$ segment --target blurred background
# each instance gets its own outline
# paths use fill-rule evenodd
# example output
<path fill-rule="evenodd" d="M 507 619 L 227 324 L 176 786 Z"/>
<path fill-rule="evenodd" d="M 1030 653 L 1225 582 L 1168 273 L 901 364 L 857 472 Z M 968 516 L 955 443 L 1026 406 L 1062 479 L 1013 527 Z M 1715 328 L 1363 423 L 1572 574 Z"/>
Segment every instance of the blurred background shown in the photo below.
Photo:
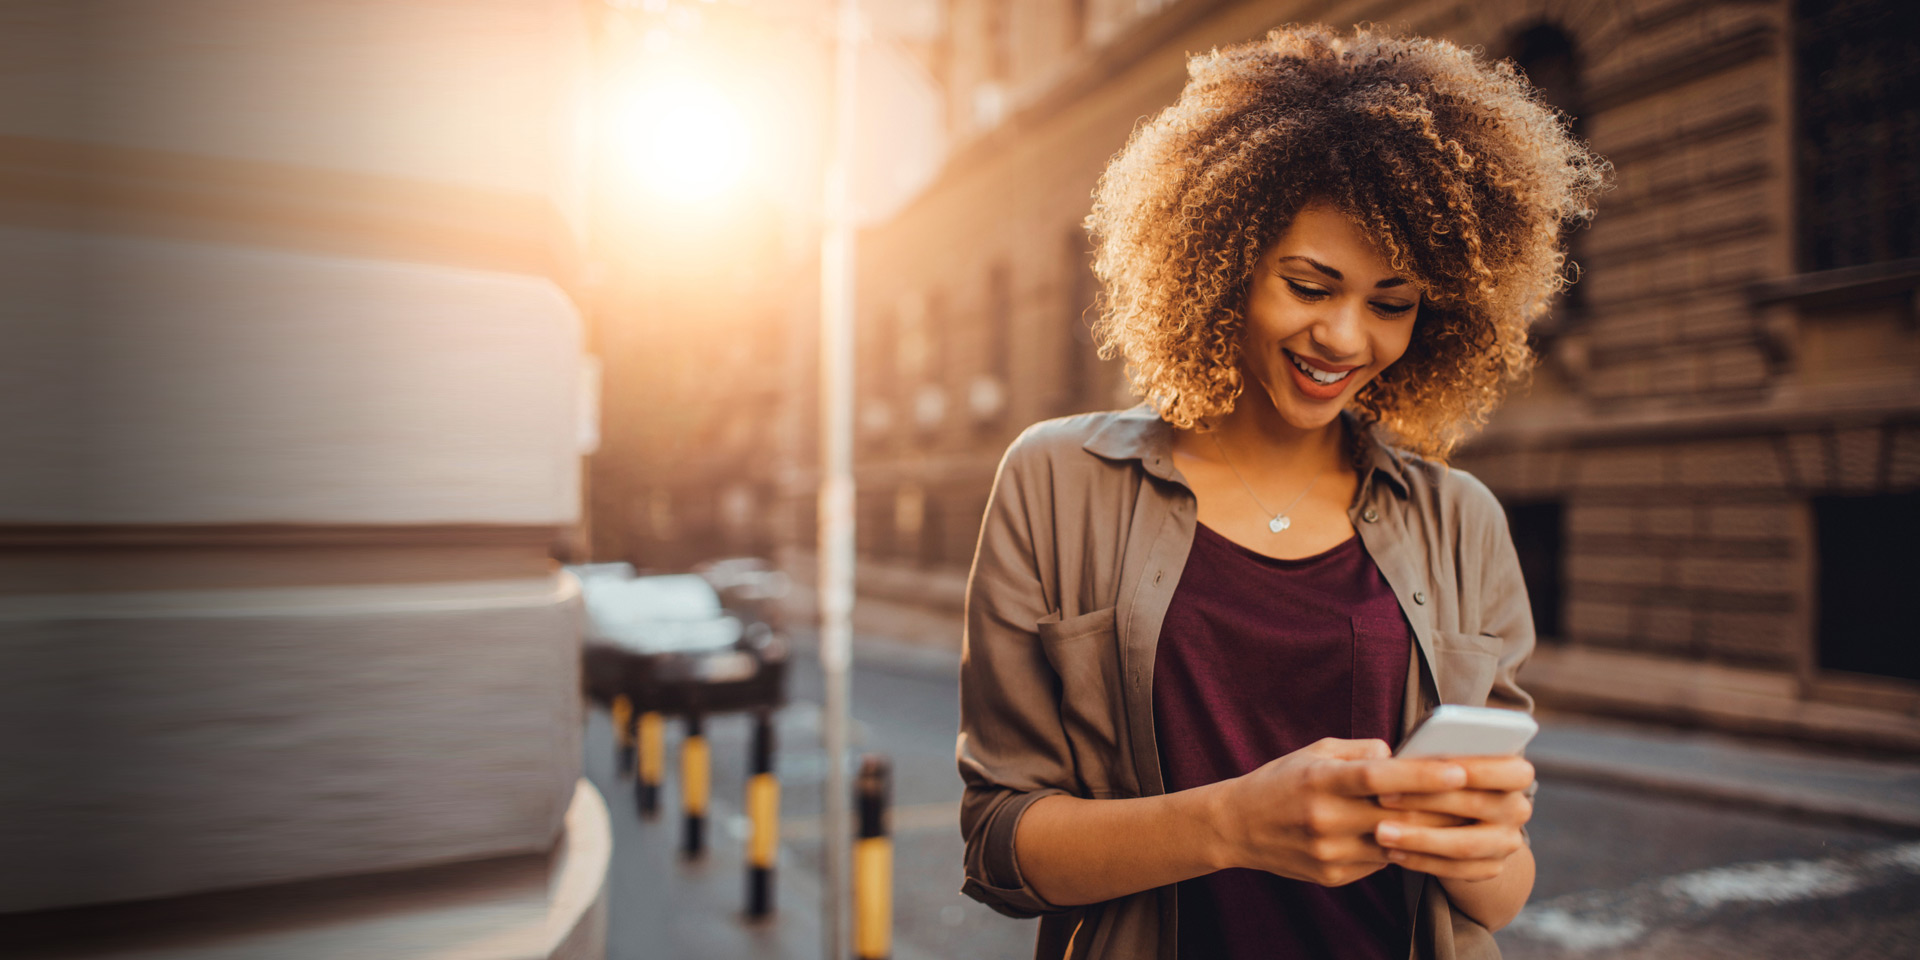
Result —
<path fill-rule="evenodd" d="M 0 916 L 0 953 L 71 957 L 820 957 L 821 693 L 813 597 L 818 486 L 821 184 L 832 126 L 830 0 L 0 1 Z M 1502 942 L 1509 957 L 1906 957 L 1920 943 L 1920 635 L 1905 596 L 1920 577 L 1920 20 L 1905 0 L 864 0 L 855 122 L 857 575 L 853 749 L 893 758 L 893 956 L 1027 956 L 1035 929 L 962 898 L 953 741 L 964 580 L 994 469 L 1011 438 L 1040 419 L 1134 404 L 1119 366 L 1093 355 L 1094 280 L 1082 224 L 1096 177 L 1136 124 L 1176 98 L 1188 56 L 1294 22 L 1377 22 L 1510 58 L 1618 170 L 1595 221 L 1569 238 L 1583 278 L 1536 331 L 1537 375 L 1456 458 L 1506 504 L 1543 643 L 1521 680 L 1540 700 L 1539 891 Z M 774 916 L 742 918 L 751 713 L 718 713 L 705 727 L 714 763 L 706 856 L 682 858 L 678 767 L 667 774 L 659 820 L 646 821 L 606 709 L 612 689 L 583 691 L 582 648 L 621 643 L 582 586 L 699 570 L 760 664 L 778 663 L 775 771 L 784 785 Z M 749 616 L 728 570 L 759 576 Z M 674 715 L 665 744 L 677 757 L 689 734 Z"/>

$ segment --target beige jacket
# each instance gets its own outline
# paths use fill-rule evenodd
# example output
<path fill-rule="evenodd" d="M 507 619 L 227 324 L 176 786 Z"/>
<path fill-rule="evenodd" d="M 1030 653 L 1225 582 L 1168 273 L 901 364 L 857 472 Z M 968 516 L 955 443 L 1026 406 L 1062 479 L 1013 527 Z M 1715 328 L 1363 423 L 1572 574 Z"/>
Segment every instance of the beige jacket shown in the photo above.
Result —
<path fill-rule="evenodd" d="M 966 844 L 964 892 L 1010 917 L 1041 916 L 1037 959 L 1174 960 L 1176 901 L 1171 885 L 1090 906 L 1063 908 L 1041 899 L 1022 875 L 1013 847 L 1016 825 L 1031 802 L 1058 792 L 1089 798 L 1139 797 L 1164 793 L 1150 705 L 1156 643 L 1196 531 L 1196 499 L 1172 464 L 1172 428 L 1145 407 L 1046 421 L 1027 430 L 1012 445 L 999 468 L 969 580 L 957 760 L 965 788 L 960 821 Z M 1403 735 L 1438 702 L 1531 709 L 1531 699 L 1514 682 L 1535 641 L 1528 601 L 1503 512 L 1485 486 L 1466 474 L 1388 448 L 1368 435 L 1367 462 L 1349 515 L 1412 625 L 1419 655 L 1411 658 Z M 1420 960 L 1492 960 L 1500 954 L 1488 930 L 1451 907 L 1437 880 L 1409 871 L 1408 908 L 1415 918 L 1414 956 Z"/>

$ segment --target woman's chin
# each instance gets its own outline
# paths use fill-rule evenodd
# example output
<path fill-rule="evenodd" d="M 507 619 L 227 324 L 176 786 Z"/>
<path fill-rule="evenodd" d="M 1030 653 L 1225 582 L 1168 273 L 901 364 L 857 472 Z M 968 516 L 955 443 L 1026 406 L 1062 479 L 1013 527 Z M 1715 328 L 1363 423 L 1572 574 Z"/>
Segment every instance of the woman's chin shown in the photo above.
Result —
<path fill-rule="evenodd" d="M 1284 384 L 1276 389 L 1269 387 L 1265 389 L 1273 414 L 1292 428 L 1305 432 L 1316 431 L 1327 427 L 1336 421 L 1350 398 L 1350 394 L 1343 394 L 1336 400 L 1310 400 L 1300 396 L 1288 385 Z"/>

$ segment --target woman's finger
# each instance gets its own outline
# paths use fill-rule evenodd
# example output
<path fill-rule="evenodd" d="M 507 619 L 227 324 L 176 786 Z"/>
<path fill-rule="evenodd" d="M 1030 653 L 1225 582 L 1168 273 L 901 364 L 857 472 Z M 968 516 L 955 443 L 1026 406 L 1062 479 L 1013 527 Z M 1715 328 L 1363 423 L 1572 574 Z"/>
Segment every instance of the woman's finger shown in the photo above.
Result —
<path fill-rule="evenodd" d="M 1382 865 L 1387 862 L 1387 851 L 1362 834 L 1329 838 L 1322 838 L 1308 842 L 1304 850 L 1309 859 L 1326 867 L 1349 866 L 1360 864 Z"/>
<path fill-rule="evenodd" d="M 1443 814 L 1465 819 L 1520 826 L 1530 820 L 1533 805 L 1522 793 L 1473 790 L 1462 790 L 1428 794 L 1408 794 L 1390 795 L 1379 798 L 1379 806 L 1398 812 L 1423 812 Z"/>
<path fill-rule="evenodd" d="M 1441 877 L 1478 881 L 1490 880 L 1500 875 L 1505 866 L 1506 858 L 1475 860 L 1458 860 L 1404 851 L 1395 850 L 1388 853 L 1388 861 L 1406 869 Z"/>
<path fill-rule="evenodd" d="M 1374 835 L 1377 843 L 1386 850 L 1423 854 L 1454 860 L 1480 860 L 1505 858 L 1521 846 L 1520 833 L 1516 826 L 1482 823 L 1443 828 L 1417 826 L 1387 819 L 1377 827 Z"/>
<path fill-rule="evenodd" d="M 1449 760 L 1385 758 L 1381 759 L 1325 762 L 1314 768 L 1312 784 L 1318 789 L 1348 797 L 1373 797 L 1388 793 L 1429 793 L 1460 789 L 1466 786 L 1467 776 L 1460 764 Z"/>
<path fill-rule="evenodd" d="M 1398 809 L 1391 812 L 1390 817 L 1397 822 L 1426 827 L 1452 827 L 1474 822 L 1480 818 L 1464 817 L 1447 813 L 1422 810 Z"/>
<path fill-rule="evenodd" d="M 1517 791 L 1526 789 L 1535 779 L 1534 767 L 1521 757 L 1471 757 L 1458 758 L 1454 761 L 1466 771 L 1468 789 L 1495 791 Z"/>

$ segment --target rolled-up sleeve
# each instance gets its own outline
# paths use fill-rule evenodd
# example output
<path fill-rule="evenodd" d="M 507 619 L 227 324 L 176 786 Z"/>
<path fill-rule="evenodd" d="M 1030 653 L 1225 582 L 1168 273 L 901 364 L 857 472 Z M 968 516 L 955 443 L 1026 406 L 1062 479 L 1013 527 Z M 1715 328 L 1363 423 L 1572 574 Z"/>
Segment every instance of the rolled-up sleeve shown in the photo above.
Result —
<path fill-rule="evenodd" d="M 1021 817 L 1032 803 L 1046 796 L 1073 792 L 1075 781 L 1071 752 L 1060 720 L 1059 681 L 1044 652 L 1036 629 L 1057 596 L 1057 584 L 1047 584 L 1040 553 L 1050 553 L 1033 532 L 1051 528 L 1047 492 L 1050 479 L 1044 455 L 1023 435 L 1002 460 L 988 504 L 968 584 L 960 685 L 960 722 L 955 755 L 964 786 L 960 822 L 965 841 L 965 893 L 1004 915 L 1024 918 L 1068 909 L 1047 902 L 1027 883 L 1016 856 L 1015 835 Z"/>

